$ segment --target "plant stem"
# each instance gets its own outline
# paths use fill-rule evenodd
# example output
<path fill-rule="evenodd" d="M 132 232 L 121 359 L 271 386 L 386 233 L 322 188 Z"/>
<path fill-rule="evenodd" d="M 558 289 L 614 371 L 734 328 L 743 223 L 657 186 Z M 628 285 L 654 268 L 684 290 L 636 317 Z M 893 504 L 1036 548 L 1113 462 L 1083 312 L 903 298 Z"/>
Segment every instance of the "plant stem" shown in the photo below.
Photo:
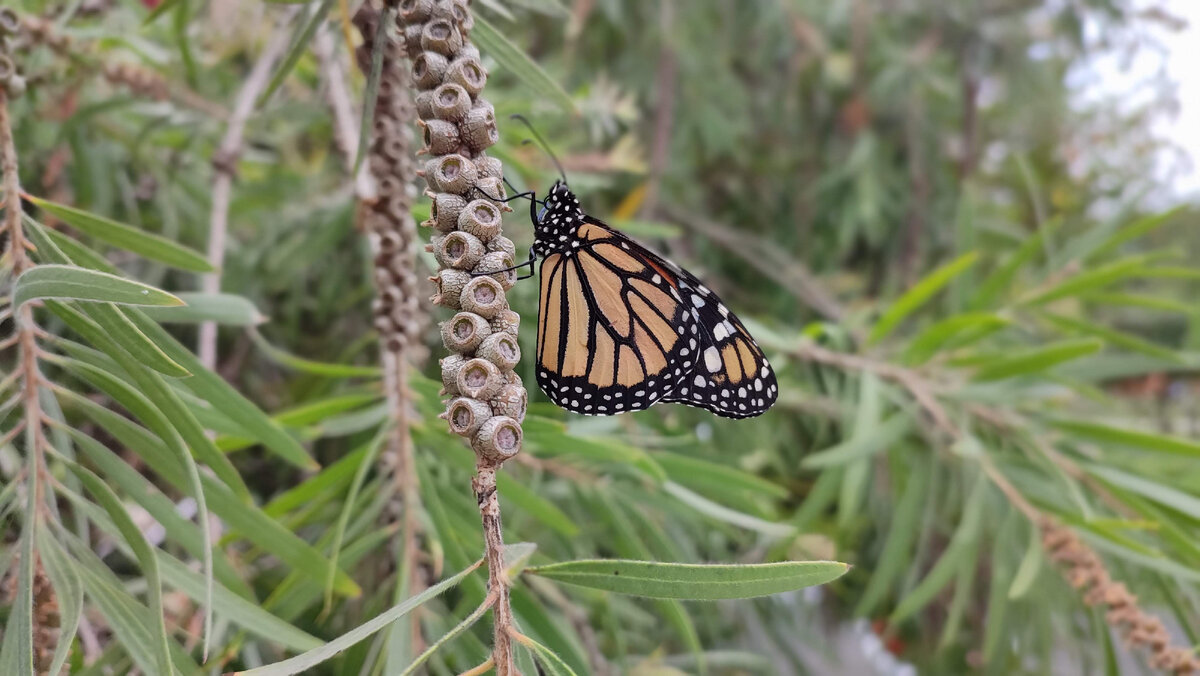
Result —
<path fill-rule="evenodd" d="M 514 626 L 510 602 L 509 581 L 506 574 L 503 554 L 504 548 L 499 497 L 496 485 L 496 473 L 500 466 L 480 459 L 472 483 L 480 511 L 485 543 L 485 556 L 488 567 L 488 593 L 497 595 L 493 608 L 494 640 L 492 657 L 498 676 L 508 676 L 515 673 L 509 629 Z"/>
<path fill-rule="evenodd" d="M 204 293 L 215 294 L 221 290 L 221 268 L 224 262 L 232 188 L 237 163 L 242 151 L 246 122 L 253 112 L 257 100 L 267 85 L 274 64 L 282 54 L 288 43 L 289 36 L 286 31 L 275 29 L 238 93 L 222 140 L 211 158 L 214 171 L 212 187 L 207 256 L 215 271 L 203 276 L 201 286 Z M 215 370 L 217 358 L 217 327 L 215 322 L 209 321 L 200 324 L 197 353 L 203 367 Z M 299 10 L 292 9 L 288 16 Z"/>

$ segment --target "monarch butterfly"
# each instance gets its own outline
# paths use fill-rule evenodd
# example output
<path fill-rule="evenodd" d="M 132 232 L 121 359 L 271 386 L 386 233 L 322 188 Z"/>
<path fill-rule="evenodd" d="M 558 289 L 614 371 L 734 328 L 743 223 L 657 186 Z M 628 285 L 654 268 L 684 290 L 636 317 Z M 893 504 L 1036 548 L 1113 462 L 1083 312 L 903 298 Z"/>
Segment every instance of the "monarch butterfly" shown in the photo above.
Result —
<path fill-rule="evenodd" d="M 645 409 L 658 402 L 674 402 L 698 407 L 730 419 L 760 416 L 776 402 L 778 391 L 775 375 L 762 351 L 739 320 L 715 294 L 691 274 L 586 213 L 564 179 L 556 182 L 542 202 L 530 191 L 510 198 L 528 197 L 535 236 L 527 266 L 541 256 L 536 358 L 536 379 L 543 392 L 561 408 L 587 415 L 611 415 Z"/>

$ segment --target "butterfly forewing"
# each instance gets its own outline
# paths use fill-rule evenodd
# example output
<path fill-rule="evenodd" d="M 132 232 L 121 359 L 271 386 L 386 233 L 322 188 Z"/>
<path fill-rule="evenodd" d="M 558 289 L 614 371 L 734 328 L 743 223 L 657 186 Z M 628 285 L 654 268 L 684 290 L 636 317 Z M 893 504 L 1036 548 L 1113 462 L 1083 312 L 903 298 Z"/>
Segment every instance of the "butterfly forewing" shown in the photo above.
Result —
<path fill-rule="evenodd" d="M 583 212 L 564 183 L 557 183 L 548 195 L 543 212 L 537 217 L 534 252 L 542 256 L 537 345 L 537 380 L 542 390 L 558 405 L 575 412 L 603 416 L 646 408 L 659 401 L 676 402 L 703 408 L 724 417 L 739 418 L 761 415 L 777 398 L 776 379 L 762 351 L 738 319 L 715 294 L 686 271 Z"/>
<path fill-rule="evenodd" d="M 542 261 L 537 350 L 539 387 L 558 405 L 578 413 L 604 415 L 644 409 L 668 396 L 691 361 L 681 357 L 692 316 L 672 282 L 660 272 L 663 265 L 627 239 L 599 223 L 589 222 L 579 227 L 574 236 L 586 243 L 567 252 L 548 254 Z"/>

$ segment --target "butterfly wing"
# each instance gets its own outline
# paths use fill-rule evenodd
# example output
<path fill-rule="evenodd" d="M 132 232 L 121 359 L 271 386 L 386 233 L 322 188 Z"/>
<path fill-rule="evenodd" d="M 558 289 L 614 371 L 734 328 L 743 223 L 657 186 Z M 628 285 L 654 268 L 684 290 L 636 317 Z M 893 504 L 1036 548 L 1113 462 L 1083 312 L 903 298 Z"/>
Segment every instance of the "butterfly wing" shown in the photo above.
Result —
<path fill-rule="evenodd" d="M 543 259 L 540 269 L 541 286 L 537 343 L 537 380 L 542 390 L 559 406 L 583 414 L 605 415 L 645 409 L 668 395 L 684 372 L 681 354 L 685 344 L 682 334 L 690 328 L 691 315 L 683 305 L 678 290 L 672 286 L 659 259 L 601 223 L 588 222 L 576 229 L 579 245 L 568 252 L 552 253 Z"/>
<path fill-rule="evenodd" d="M 725 417 L 747 417 L 760 414 L 775 401 L 775 379 L 759 347 L 717 297 L 690 274 L 594 218 L 585 217 L 574 232 L 570 251 L 546 255 L 540 267 L 541 288 L 537 345 L 539 387 L 559 406 L 582 414 L 605 415 L 644 409 L 659 401 L 674 401 L 704 408 Z M 713 372 L 714 359 L 720 359 L 720 368 Z"/>
<path fill-rule="evenodd" d="M 683 376 L 675 389 L 661 401 L 681 403 L 705 409 L 722 417 L 745 418 L 761 415 L 775 403 L 778 393 L 776 377 L 762 350 L 734 313 L 727 308 L 718 296 L 685 270 L 677 268 L 680 293 L 697 329 L 695 343 L 688 342 L 695 354 L 695 363 Z"/>

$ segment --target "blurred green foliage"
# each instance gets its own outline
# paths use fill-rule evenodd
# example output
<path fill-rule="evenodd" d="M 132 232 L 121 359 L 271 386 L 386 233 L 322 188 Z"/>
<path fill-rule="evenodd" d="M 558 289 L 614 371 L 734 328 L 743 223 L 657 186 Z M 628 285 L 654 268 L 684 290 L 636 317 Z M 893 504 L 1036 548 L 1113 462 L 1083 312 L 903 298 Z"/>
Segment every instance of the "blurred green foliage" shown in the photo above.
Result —
<path fill-rule="evenodd" d="M 518 53 L 483 54 L 498 115 L 527 114 L 556 147 L 587 209 L 690 267 L 740 312 L 779 370 L 782 400 L 767 416 L 737 424 L 673 405 L 632 416 L 580 419 L 532 394 L 523 462 L 508 463 L 500 483 L 507 541 L 536 543 L 530 566 L 597 557 L 681 562 L 848 561 L 854 570 L 822 589 L 729 605 L 629 598 L 522 574 L 512 600 L 521 629 L 537 642 L 521 665 L 549 650 L 578 673 L 591 673 L 594 650 L 618 673 L 888 673 L 899 660 L 933 673 L 1119 672 L 1131 665 L 1099 616 L 1052 570 L 1034 530 L 994 481 L 1004 476 L 1032 506 L 1072 527 L 1187 645 L 1199 642 L 1200 484 L 1195 437 L 1197 346 L 1194 210 L 1146 214 L 1144 197 L 1169 190 L 1155 183 L 1154 105 L 1132 112 L 1081 104 L 1068 76 L 1098 54 L 1145 47 L 1147 31 L 1169 22 L 1124 0 L 776 1 L 479 0 L 473 7 Z M 371 323 L 370 254 L 352 223 L 354 200 L 335 137 L 318 62 L 307 49 L 250 119 L 235 188 L 222 290 L 241 300 L 194 297 L 199 277 L 162 241 L 202 250 L 208 238 L 212 161 L 229 107 L 270 31 L 292 31 L 299 46 L 309 24 L 280 3 L 174 0 L 150 23 L 145 2 L 22 2 L 23 12 L 51 16 L 68 47 L 22 42 L 18 54 L 30 91 L 12 106 L 25 191 L 162 237 L 151 250 L 40 203 L 28 203 L 39 262 L 105 269 L 194 300 L 190 311 L 62 302 L 37 315 L 52 336 L 43 366 L 53 383 L 55 449 L 65 458 L 52 480 L 62 518 L 36 536 L 51 577 L 66 615 L 94 605 L 113 636 L 69 655 L 73 673 L 170 661 L 187 674 L 201 661 L 197 606 L 211 595 L 216 621 L 210 658 L 223 670 L 264 665 L 345 634 L 408 596 L 396 578 L 395 485 L 375 465 L 385 408 Z M 419 418 L 413 429 L 421 483 L 421 566 L 431 584 L 472 564 L 482 548 L 467 449 L 444 429 L 433 360 L 411 376 Z M 486 591 L 478 575 L 323 665 L 324 673 L 396 673 L 413 658 L 412 622 L 431 644 L 470 614 Z M 514 183 L 545 189 L 555 173 L 520 125 L 503 125 L 498 155 Z M 459 673 L 485 660 L 491 634 L 477 625 L 437 651 L 426 665 L 430 673 Z M 197 484 L 216 518 L 212 593 L 187 562 L 201 559 L 205 535 L 178 511 L 194 509 Z M 21 528 L 19 491 L 0 490 L 3 568 L 34 544 Z M 223 320 L 217 373 L 203 370 L 191 353 L 197 319 Z M 161 525 L 156 571 L 116 504 Z M 114 64 L 136 64 L 167 87 L 146 97 L 112 74 Z M 339 62 L 362 91 L 339 24 L 353 7 L 327 6 Z M 530 327 L 536 315 L 536 282 L 518 284 L 510 298 Z M 533 235 L 520 207 L 505 230 L 523 252 Z M 154 645 L 154 604 L 166 607 L 170 646 Z M 19 474 L 20 444 L 0 450 L 6 484 Z M 523 354 L 534 355 L 533 332 L 522 332 Z M 215 471 L 197 473 L 186 448 Z M 517 368 L 533 384 L 531 359 Z"/>

